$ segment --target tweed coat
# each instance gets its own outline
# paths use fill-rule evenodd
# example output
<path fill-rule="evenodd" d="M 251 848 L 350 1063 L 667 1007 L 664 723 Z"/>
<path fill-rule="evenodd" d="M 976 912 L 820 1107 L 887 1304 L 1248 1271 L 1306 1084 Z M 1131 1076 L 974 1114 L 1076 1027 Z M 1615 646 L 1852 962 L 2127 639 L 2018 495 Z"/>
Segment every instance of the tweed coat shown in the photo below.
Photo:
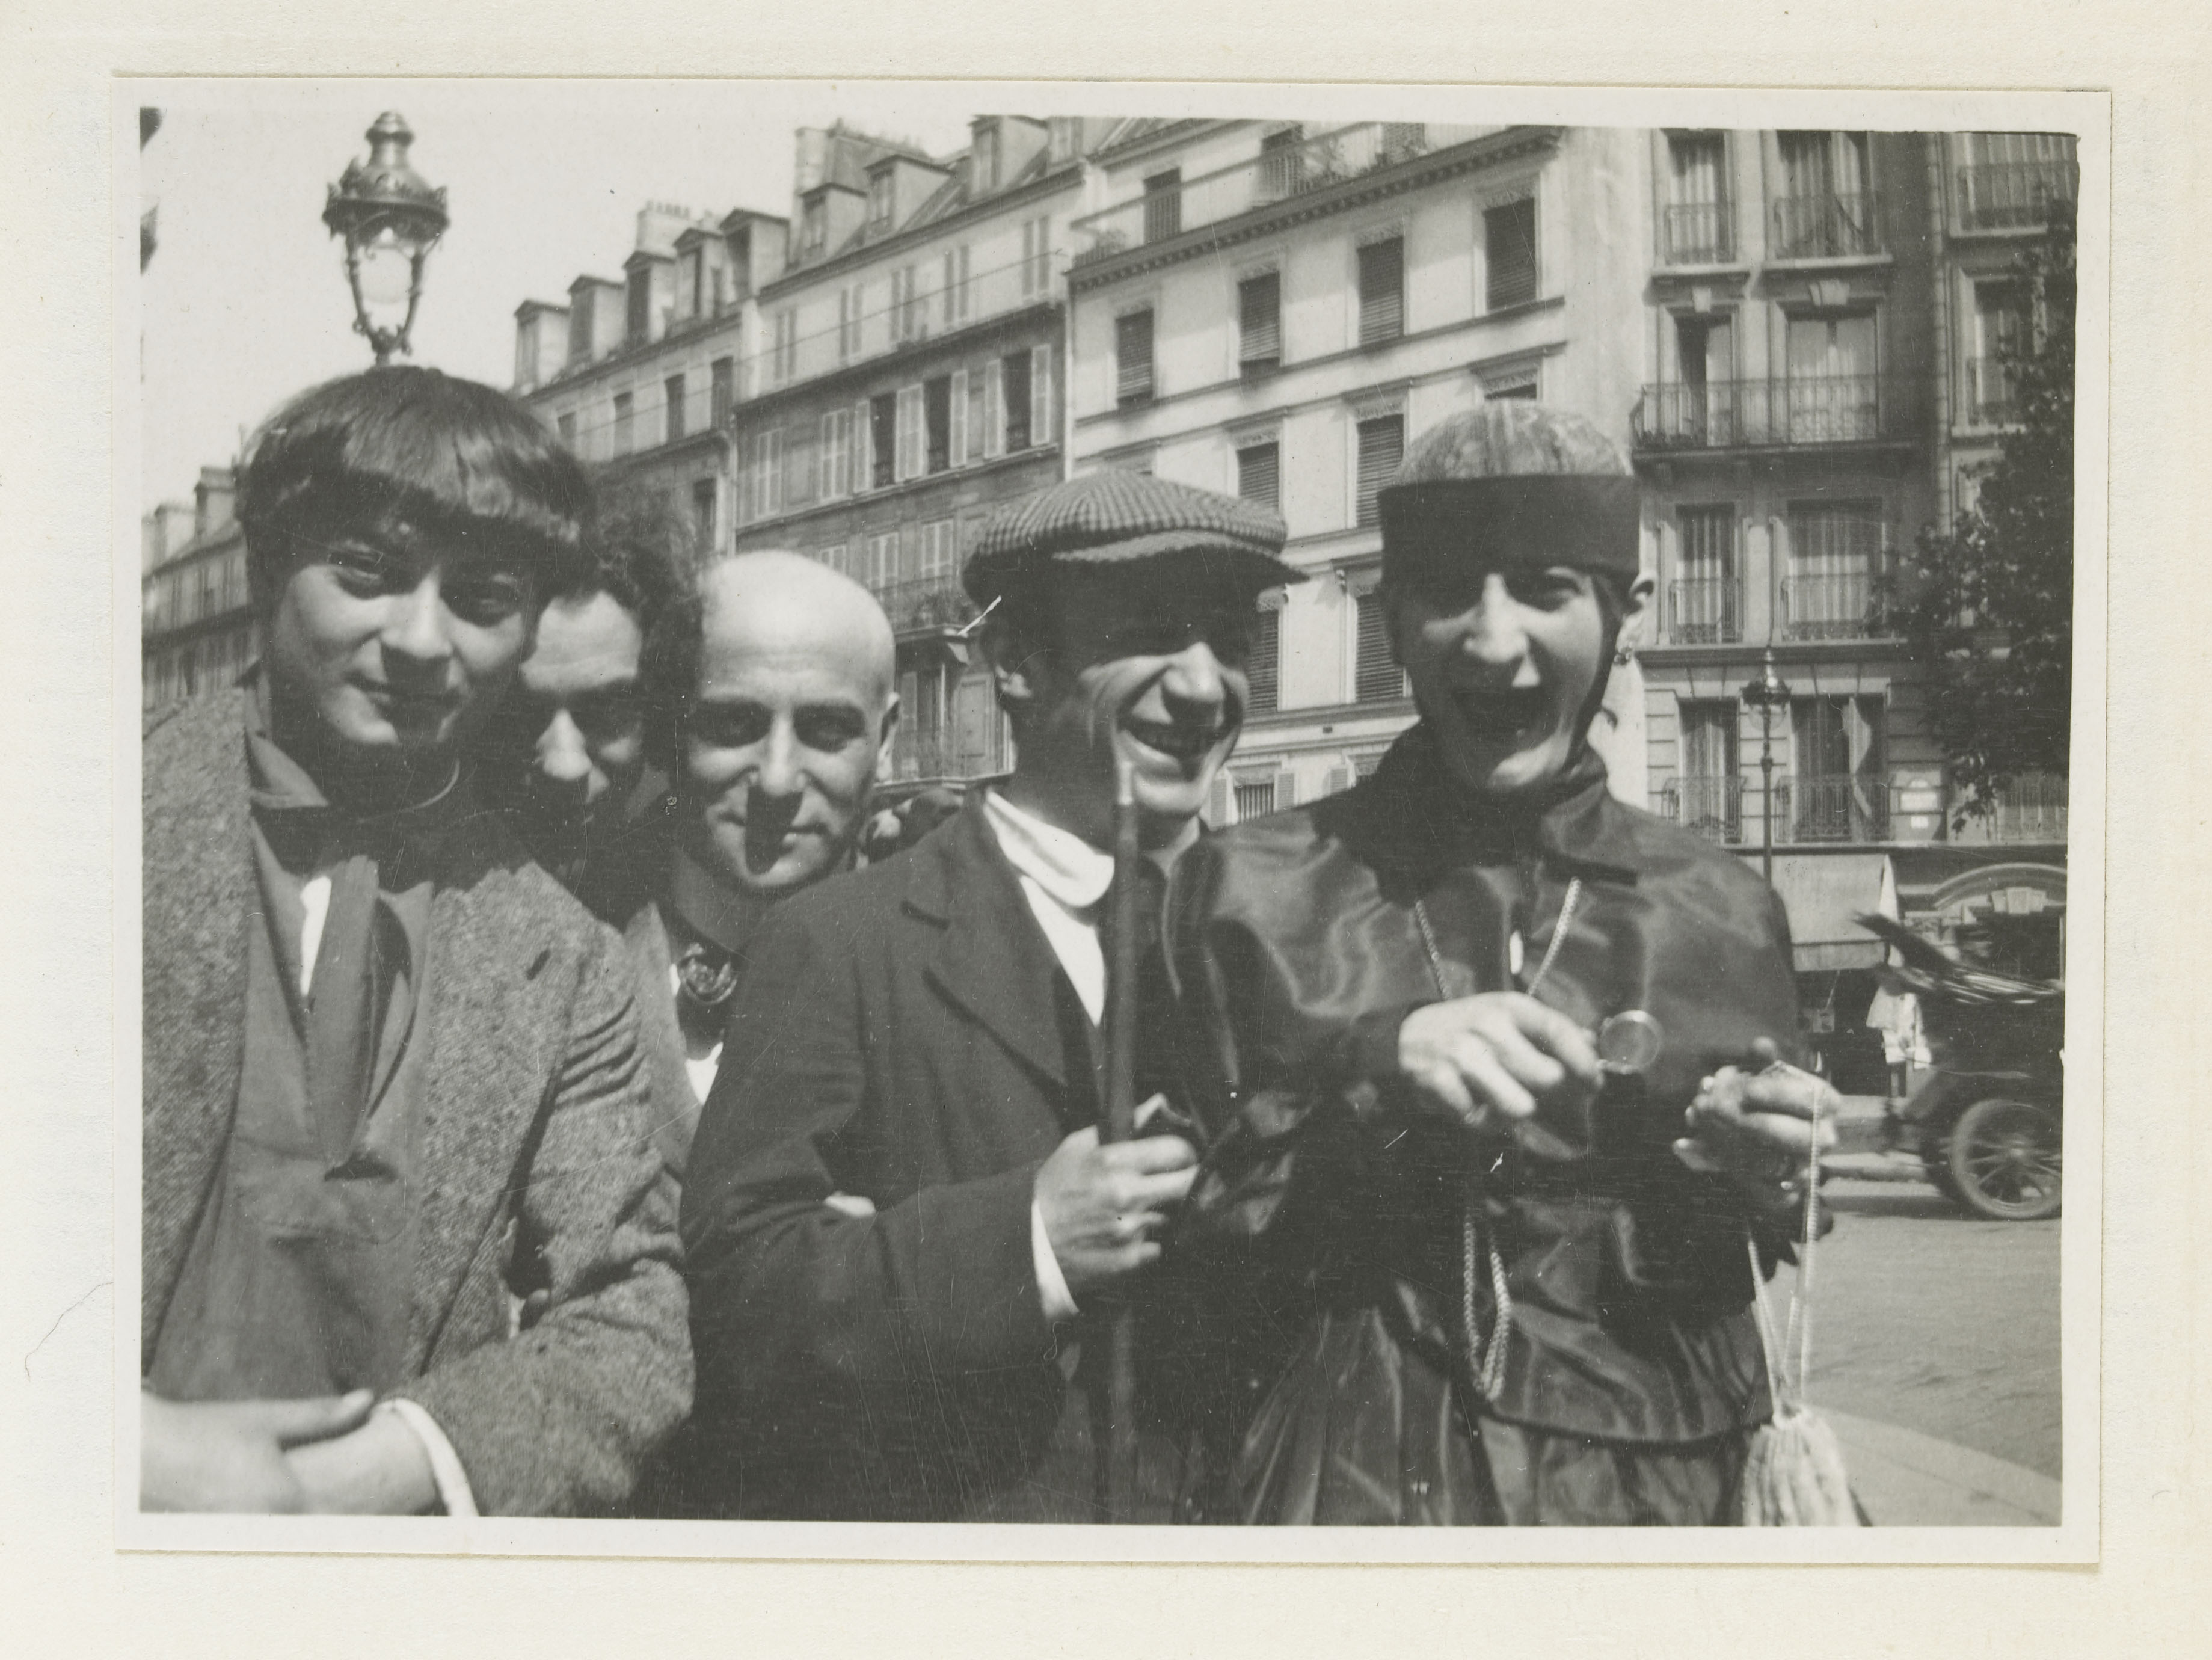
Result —
<path fill-rule="evenodd" d="M 637 1049 L 633 970 L 621 943 L 521 853 L 496 814 L 484 812 L 446 842 L 434 878 L 430 943 L 421 995 L 424 1181 L 402 1394 L 427 1410 L 452 1443 L 484 1513 L 556 1514 L 600 1510 L 623 1499 L 646 1457 L 688 1412 L 692 1377 L 674 1220 L 675 1189 L 650 1140 L 653 1107 Z M 142 1370 L 149 1365 L 198 1220 L 220 1175 L 243 1062 L 248 927 L 256 914 L 245 727 L 250 691 L 240 688 L 155 714 L 147 725 L 143 753 L 144 833 Z M 516 1332 L 510 1310 L 534 1291 L 532 1323 Z"/>
<path fill-rule="evenodd" d="M 706 1505 L 750 1515 L 857 1519 L 1088 1520 L 1087 1420 L 1060 1364 L 1060 1336 L 1044 1316 L 1032 1256 L 1030 1210 L 1037 1168 L 1068 1134 L 1096 1121 L 1097 1093 L 1081 1010 L 981 812 L 980 791 L 960 813 L 899 857 L 798 895 L 775 910 L 749 951 L 716 1082 L 702 1114 L 684 1191 L 684 1229 L 702 1380 L 696 1429 L 721 1488 Z M 855 1219 L 823 1203 L 833 1191 L 870 1198 L 877 1214 Z"/>

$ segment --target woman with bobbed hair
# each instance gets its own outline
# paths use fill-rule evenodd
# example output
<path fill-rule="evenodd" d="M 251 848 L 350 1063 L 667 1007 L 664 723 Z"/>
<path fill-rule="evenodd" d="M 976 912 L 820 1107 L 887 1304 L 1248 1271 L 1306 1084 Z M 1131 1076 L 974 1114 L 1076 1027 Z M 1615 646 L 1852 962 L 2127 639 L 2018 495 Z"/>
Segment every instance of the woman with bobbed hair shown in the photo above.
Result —
<path fill-rule="evenodd" d="M 1781 902 L 1735 856 L 1613 798 L 1588 736 L 1623 629 L 1642 611 L 1653 584 L 1638 569 L 1637 484 L 1616 448 L 1583 418 L 1531 404 L 1494 402 L 1425 434 L 1381 497 L 1383 605 L 1421 718 L 1350 793 L 1232 828 L 1199 845 L 1177 869 L 1169 913 L 1189 1090 L 1208 1147 L 1176 1234 L 1179 1268 L 1269 1311 L 1218 1400 L 1238 1401 L 1193 1507 L 1220 1519 L 1277 1523 L 1692 1524 L 1731 1521 L 1747 1442 L 1773 1408 L 1752 1306 L 1754 1272 L 1770 1272 L 1806 1219 L 1803 1184 L 1822 1085 L 1774 1061 L 1797 1032 L 1790 940 Z M 1628 1011 L 1652 1049 L 1636 1071 L 1601 1066 L 1595 1029 Z"/>

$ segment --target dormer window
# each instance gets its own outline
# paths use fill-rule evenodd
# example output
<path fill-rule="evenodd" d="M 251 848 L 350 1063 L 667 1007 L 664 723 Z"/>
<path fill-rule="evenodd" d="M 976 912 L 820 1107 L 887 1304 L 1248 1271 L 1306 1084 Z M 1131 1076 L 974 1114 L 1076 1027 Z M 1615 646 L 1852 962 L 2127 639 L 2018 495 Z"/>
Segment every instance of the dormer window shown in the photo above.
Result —
<path fill-rule="evenodd" d="M 978 194 L 995 191 L 1000 186 L 1001 147 L 1000 128 L 995 122 L 977 126 L 974 142 L 974 186 Z"/>
<path fill-rule="evenodd" d="M 803 204 L 800 246 L 800 253 L 803 258 L 817 257 L 825 248 L 827 238 L 827 201 L 819 192 L 806 198 Z"/>
<path fill-rule="evenodd" d="M 868 210 L 868 225 L 872 233 L 888 228 L 892 221 L 894 179 L 892 168 L 887 166 L 871 173 L 869 182 Z"/>

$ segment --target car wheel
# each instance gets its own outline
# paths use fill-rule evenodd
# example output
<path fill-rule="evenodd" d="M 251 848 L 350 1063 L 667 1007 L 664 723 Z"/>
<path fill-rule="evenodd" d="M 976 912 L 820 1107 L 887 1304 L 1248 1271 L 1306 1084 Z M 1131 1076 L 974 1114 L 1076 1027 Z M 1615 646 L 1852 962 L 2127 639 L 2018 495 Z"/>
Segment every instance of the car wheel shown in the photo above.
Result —
<path fill-rule="evenodd" d="M 1958 1200 L 1974 1213 L 1994 1219 L 2017 1220 L 2041 1219 L 2058 1214 L 2062 1204 L 2061 1119 L 2058 1111 L 2043 1104 L 1992 1097 L 1972 1104 L 1959 1116 L 1949 1134 L 1944 1166 Z"/>

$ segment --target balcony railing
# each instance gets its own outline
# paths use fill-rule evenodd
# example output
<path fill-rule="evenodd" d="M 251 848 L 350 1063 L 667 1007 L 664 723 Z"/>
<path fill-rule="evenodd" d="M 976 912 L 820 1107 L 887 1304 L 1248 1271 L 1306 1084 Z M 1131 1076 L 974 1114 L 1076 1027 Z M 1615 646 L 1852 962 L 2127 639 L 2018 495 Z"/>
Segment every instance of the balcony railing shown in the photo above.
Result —
<path fill-rule="evenodd" d="M 1663 210 L 1663 257 L 1668 265 L 1729 264 L 1735 259 L 1732 203 L 1722 202 L 1670 205 Z"/>
<path fill-rule="evenodd" d="M 2068 780 L 2063 775 L 2033 774 L 2014 777 L 2001 789 L 1996 811 L 1984 820 L 1990 840 L 1999 842 L 2065 842 L 2068 830 Z"/>
<path fill-rule="evenodd" d="M 1827 575 L 1791 575 L 1780 584 L 1781 618 L 1784 637 L 1795 641 L 1859 640 L 1885 637 L 1893 632 L 1881 579 L 1870 572 Z"/>
<path fill-rule="evenodd" d="M 939 628 L 959 628 L 976 614 L 957 575 L 945 574 L 869 585 L 898 633 Z"/>
<path fill-rule="evenodd" d="M 1778 781 L 1774 787 L 1775 840 L 1798 842 L 1874 842 L 1890 839 L 1889 787 L 1880 778 L 1848 775 L 1801 777 Z"/>
<path fill-rule="evenodd" d="M 2036 229 L 2048 223 L 2053 204 L 2075 202 L 2078 170 L 2075 163 L 2060 159 L 1971 165 L 1959 169 L 1959 217 L 1960 228 L 1968 230 Z"/>
<path fill-rule="evenodd" d="M 1646 385 L 1633 418 L 1635 447 L 1641 451 L 1814 447 L 1896 439 L 1908 436 L 1917 411 L 1906 382 L 1870 374 Z"/>
<path fill-rule="evenodd" d="M 1669 585 L 1667 638 L 1671 644 L 1709 644 L 1735 642 L 1741 639 L 1741 600 L 1740 586 L 1733 577 L 1680 579 Z"/>
<path fill-rule="evenodd" d="M 1722 778 L 1681 776 L 1665 782 L 1654 796 L 1654 811 L 1660 816 L 1717 842 L 1735 843 L 1743 841 L 1743 778 L 1733 775 Z"/>
<path fill-rule="evenodd" d="M 1446 127 L 1415 123 L 1365 123 L 1335 129 L 1297 144 L 1273 147 L 1241 163 L 1186 180 L 1170 190 L 1152 192 L 1074 220 L 1074 266 L 1106 258 L 1151 240 L 1164 240 L 1404 162 L 1431 149 L 1498 130 L 1493 127 Z"/>
<path fill-rule="evenodd" d="M 1778 259 L 1802 259 L 1874 255 L 1882 251 L 1877 216 L 1877 198 L 1871 192 L 1782 197 L 1772 203 L 1772 234 L 1769 257 Z"/>
<path fill-rule="evenodd" d="M 2005 425 L 2014 420 L 2012 403 L 2014 387 L 2005 360 L 1996 356 L 1982 356 L 1967 359 L 1962 412 L 1969 424 L 1989 426 Z"/>

